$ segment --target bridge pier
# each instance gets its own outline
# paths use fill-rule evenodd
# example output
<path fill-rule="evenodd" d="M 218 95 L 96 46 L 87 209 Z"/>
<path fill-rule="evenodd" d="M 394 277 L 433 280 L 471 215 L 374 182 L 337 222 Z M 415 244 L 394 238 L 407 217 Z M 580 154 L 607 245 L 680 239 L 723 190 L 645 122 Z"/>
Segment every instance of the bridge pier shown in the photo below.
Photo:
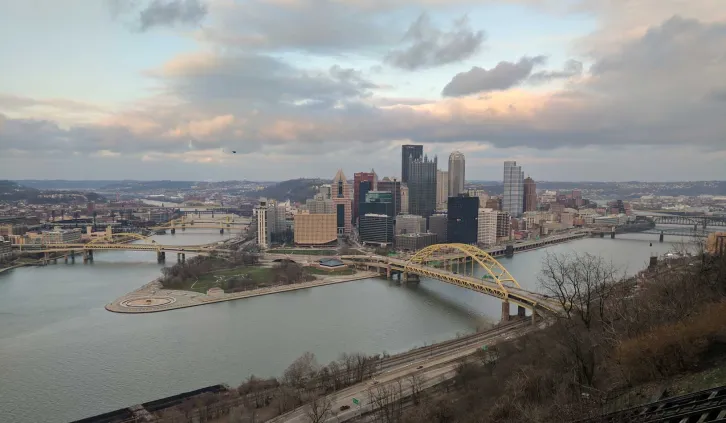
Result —
<path fill-rule="evenodd" d="M 600 232 L 600 238 L 604 238 L 604 232 Z"/>
<path fill-rule="evenodd" d="M 224 228 L 221 228 L 219 232 L 220 234 L 224 234 Z"/>
<path fill-rule="evenodd" d="M 386 268 L 386 276 L 387 280 L 391 280 L 392 278 L 391 266 L 389 263 Z"/>
<path fill-rule="evenodd" d="M 89 250 L 91 249 L 87 250 L 84 250 L 83 257 L 84 263 L 87 262 L 92 262 L 93 260 L 93 250 Z"/>
<path fill-rule="evenodd" d="M 185 253 L 177 253 L 177 259 L 178 263 L 185 263 Z"/>
<path fill-rule="evenodd" d="M 157 254 L 157 262 L 160 263 L 161 263 L 165 262 L 165 252 L 163 251 L 158 251 Z"/>
<path fill-rule="evenodd" d="M 505 322 L 509 321 L 510 315 L 510 306 L 509 302 L 505 300 L 505 301 L 502 302 L 501 313 L 501 322 Z"/>
<path fill-rule="evenodd" d="M 176 229 L 175 228 L 171 228 L 171 233 L 173 236 L 176 232 Z"/>
<path fill-rule="evenodd" d="M 533 309 L 531 317 L 531 324 L 534 325 L 536 324 L 536 318 L 537 314 Z"/>
<path fill-rule="evenodd" d="M 664 242 L 664 233 L 665 232 L 661 231 L 659 237 L 659 242 Z"/>
<path fill-rule="evenodd" d="M 526 316 L 526 309 L 522 306 L 517 305 L 517 316 L 520 318 L 524 319 Z"/>
<path fill-rule="evenodd" d="M 615 231 L 612 231 L 610 234 L 611 239 L 615 239 Z"/>

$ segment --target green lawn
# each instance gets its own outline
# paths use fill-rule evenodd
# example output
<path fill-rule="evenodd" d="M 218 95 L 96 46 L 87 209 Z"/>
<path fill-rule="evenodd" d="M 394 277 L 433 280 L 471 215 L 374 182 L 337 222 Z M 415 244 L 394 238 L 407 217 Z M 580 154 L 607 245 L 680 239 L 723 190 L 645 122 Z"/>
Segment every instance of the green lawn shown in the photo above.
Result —
<path fill-rule="evenodd" d="M 260 267 L 254 267 L 241 267 L 230 269 L 224 269 L 212 272 L 201 276 L 198 281 L 189 280 L 185 282 L 185 287 L 181 289 L 202 293 L 206 293 L 208 289 L 215 287 L 220 287 L 220 280 L 232 276 L 247 274 L 251 277 L 254 282 L 261 284 L 272 282 L 271 278 L 272 268 Z"/>

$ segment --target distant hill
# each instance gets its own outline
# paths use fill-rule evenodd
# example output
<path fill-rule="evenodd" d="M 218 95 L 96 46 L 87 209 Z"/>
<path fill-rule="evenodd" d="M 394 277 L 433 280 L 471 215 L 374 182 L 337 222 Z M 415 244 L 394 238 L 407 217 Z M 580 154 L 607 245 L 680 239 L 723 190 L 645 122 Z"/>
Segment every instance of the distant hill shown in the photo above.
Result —
<path fill-rule="evenodd" d="M 309 198 L 312 198 L 317 192 L 317 186 L 331 182 L 329 180 L 317 179 L 308 179 L 303 178 L 284 181 L 265 188 L 255 193 L 254 196 L 270 198 L 281 201 L 289 200 L 293 202 L 303 202 Z"/>
<path fill-rule="evenodd" d="M 94 192 L 85 192 L 77 190 L 40 190 L 22 185 L 12 181 L 0 181 L 0 201 L 25 201 L 30 204 L 55 204 L 92 201 L 98 203 L 107 201 L 105 197 Z"/>
<path fill-rule="evenodd" d="M 12 181 L 6 180 L 0 180 L 0 201 L 11 201 L 28 200 L 26 199 L 37 197 L 40 191 L 36 189 L 24 186 Z"/>
<path fill-rule="evenodd" d="M 151 181 L 138 181 L 126 180 L 124 181 L 115 181 L 101 187 L 100 190 L 105 191 L 119 191 L 130 192 L 152 190 L 170 189 L 173 190 L 188 190 L 197 183 L 193 181 L 173 181 L 169 180 Z"/>
<path fill-rule="evenodd" d="M 17 183 L 23 186 L 40 190 L 96 190 L 106 185 L 117 183 L 120 181 L 110 180 L 62 180 L 16 180 Z"/>

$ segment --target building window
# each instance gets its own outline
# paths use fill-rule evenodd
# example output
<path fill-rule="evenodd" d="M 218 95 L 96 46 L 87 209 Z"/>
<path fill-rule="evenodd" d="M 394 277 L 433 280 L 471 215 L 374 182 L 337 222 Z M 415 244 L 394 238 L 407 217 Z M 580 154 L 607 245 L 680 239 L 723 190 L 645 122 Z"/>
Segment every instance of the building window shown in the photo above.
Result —
<path fill-rule="evenodd" d="M 343 181 L 339 181 L 338 184 L 338 198 L 344 198 L 343 189 Z"/>

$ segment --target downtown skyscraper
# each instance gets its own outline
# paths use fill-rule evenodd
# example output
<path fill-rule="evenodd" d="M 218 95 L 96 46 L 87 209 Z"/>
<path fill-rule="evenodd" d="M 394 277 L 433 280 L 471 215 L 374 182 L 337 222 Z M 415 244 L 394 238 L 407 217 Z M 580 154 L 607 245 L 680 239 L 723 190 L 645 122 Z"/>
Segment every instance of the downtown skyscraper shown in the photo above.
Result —
<path fill-rule="evenodd" d="M 423 145 L 402 145 L 402 167 L 401 182 L 407 184 L 410 176 L 409 163 L 412 160 L 417 160 L 423 158 Z"/>
<path fill-rule="evenodd" d="M 516 161 L 504 161 L 504 175 L 503 180 L 504 188 L 502 202 L 502 211 L 509 213 L 513 217 L 518 217 L 522 215 L 524 202 L 524 175 L 521 166 L 517 166 Z"/>
<path fill-rule="evenodd" d="M 408 163 L 409 175 L 408 187 L 409 191 L 409 213 L 427 218 L 435 212 L 436 206 L 437 166 L 437 158 L 435 157 L 431 161 L 425 155 L 423 158 L 414 160 L 410 159 Z"/>
<path fill-rule="evenodd" d="M 449 182 L 448 197 L 455 197 L 464 192 L 465 178 L 465 157 L 460 151 L 456 151 L 450 154 L 448 164 L 448 176 Z"/>

